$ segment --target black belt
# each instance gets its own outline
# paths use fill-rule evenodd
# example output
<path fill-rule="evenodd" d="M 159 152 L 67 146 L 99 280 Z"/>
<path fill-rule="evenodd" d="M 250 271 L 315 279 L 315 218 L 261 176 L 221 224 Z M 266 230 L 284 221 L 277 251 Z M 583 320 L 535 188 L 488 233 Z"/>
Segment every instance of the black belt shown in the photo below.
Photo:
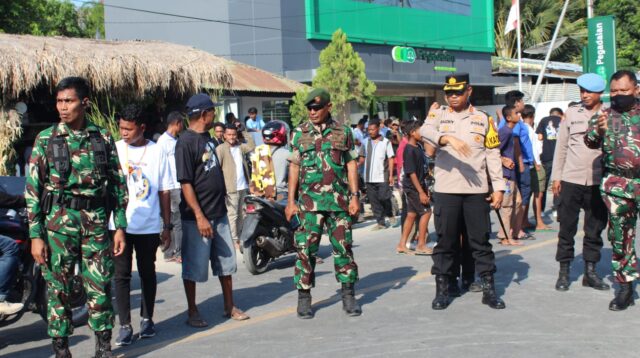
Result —
<path fill-rule="evenodd" d="M 101 198 L 92 197 L 72 196 L 65 196 L 61 197 L 57 194 L 53 194 L 52 202 L 65 207 L 68 209 L 77 210 L 94 210 L 104 206 Z"/>

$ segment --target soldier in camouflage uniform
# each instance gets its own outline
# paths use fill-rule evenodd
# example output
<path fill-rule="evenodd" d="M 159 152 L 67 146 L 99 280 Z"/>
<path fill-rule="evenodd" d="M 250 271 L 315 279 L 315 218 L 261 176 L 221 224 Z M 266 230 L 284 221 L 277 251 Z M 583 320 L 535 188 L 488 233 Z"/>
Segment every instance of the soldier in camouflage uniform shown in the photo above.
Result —
<path fill-rule="evenodd" d="M 84 118 L 89 99 L 89 85 L 85 79 L 77 77 L 64 78 L 56 87 L 57 109 L 60 115 L 60 123 L 42 131 L 36 139 L 30 161 L 30 171 L 27 179 L 26 196 L 30 225 L 29 232 L 34 259 L 41 266 L 48 290 L 48 333 L 53 339 L 53 347 L 57 357 L 71 357 L 68 347 L 68 338 L 73 332 L 70 307 L 68 302 L 75 263 L 81 259 L 82 276 L 89 307 L 89 326 L 96 334 L 96 357 L 111 357 L 110 341 L 114 318 L 110 292 L 110 283 L 114 270 L 110 249 L 116 257 L 122 253 L 125 245 L 124 232 L 126 225 L 125 209 L 127 202 L 126 185 L 111 134 Z M 113 209 L 116 231 L 112 244 L 107 231 L 108 210 Z M 107 200 L 106 193 L 110 193 L 111 200 Z"/>
<path fill-rule="evenodd" d="M 633 304 L 633 282 L 639 277 L 635 249 L 636 223 L 640 207 L 640 104 L 637 99 L 640 91 L 634 73 L 627 71 L 618 71 L 612 76 L 610 84 L 611 108 L 593 116 L 590 122 L 590 127 L 585 136 L 585 144 L 591 148 L 602 148 L 604 159 L 604 173 L 600 189 L 609 213 L 608 236 L 612 246 L 612 263 L 615 279 L 620 285 L 620 289 L 609 305 L 609 309 L 615 311 L 623 310 Z"/>
<path fill-rule="evenodd" d="M 353 258 L 351 226 L 355 215 L 359 213 L 359 197 L 355 146 L 353 135 L 349 127 L 340 124 L 331 118 L 330 113 L 331 108 L 330 95 L 325 89 L 319 88 L 310 92 L 305 103 L 309 112 L 309 119 L 293 131 L 289 172 L 289 191 L 286 215 L 288 220 L 298 213 L 301 225 L 294 235 L 298 253 L 295 268 L 294 282 L 298 291 L 298 317 L 305 319 L 313 317 L 310 289 L 315 285 L 314 269 L 316 262 L 315 254 L 318 250 L 323 228 L 326 225 L 332 247 L 337 281 L 342 283 L 343 308 L 349 316 L 360 316 L 361 310 L 355 299 L 354 283 L 358 280 L 357 266 Z"/>

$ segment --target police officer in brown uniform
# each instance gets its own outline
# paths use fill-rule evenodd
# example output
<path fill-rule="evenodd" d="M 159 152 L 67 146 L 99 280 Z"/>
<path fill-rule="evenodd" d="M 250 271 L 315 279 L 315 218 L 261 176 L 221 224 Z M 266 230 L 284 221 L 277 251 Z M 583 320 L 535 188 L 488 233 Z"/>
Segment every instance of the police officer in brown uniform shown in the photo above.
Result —
<path fill-rule="evenodd" d="M 560 291 L 568 291 L 570 283 L 569 276 L 570 264 L 574 257 L 574 237 L 577 231 L 580 209 L 585 211 L 584 224 L 583 257 L 585 264 L 583 286 L 591 287 L 600 290 L 607 290 L 611 287 L 596 274 L 596 264 L 600 261 L 603 242 L 601 234 L 607 224 L 607 209 L 601 197 L 599 188 L 602 177 L 602 152 L 600 148 L 592 149 L 586 146 L 584 138 L 589 126 L 589 121 L 595 114 L 600 112 L 602 107 L 601 96 L 606 86 L 604 79 L 595 73 L 586 73 L 577 78 L 577 83 L 580 88 L 581 102 L 569 107 L 565 114 L 565 119 L 560 125 L 555 149 L 551 179 L 553 183 L 552 188 L 554 195 L 559 197 L 558 213 L 559 229 L 556 259 L 560 265 L 559 275 L 555 288 Z"/>
<path fill-rule="evenodd" d="M 505 308 L 505 304 L 495 293 L 494 274 L 496 270 L 494 254 L 489 239 L 490 222 L 489 215 L 490 207 L 499 208 L 502 201 L 505 183 L 502 177 L 502 166 L 498 147 L 499 141 L 493 121 L 489 115 L 474 108 L 468 101 L 472 91 L 468 74 L 454 74 L 446 77 L 444 89 L 448 104 L 430 112 L 421 130 L 423 140 L 436 147 L 434 199 L 434 214 L 438 242 L 434 249 L 432 273 L 436 276 L 436 296 L 432 303 L 432 309 L 439 310 L 447 308 L 450 302 L 448 293 L 449 277 L 453 272 L 454 257 L 459 254 L 459 241 L 462 233 L 469 241 L 475 261 L 476 271 L 482 279 L 483 293 L 482 303 L 496 309 Z M 490 183 L 493 188 L 489 205 L 487 200 Z"/>

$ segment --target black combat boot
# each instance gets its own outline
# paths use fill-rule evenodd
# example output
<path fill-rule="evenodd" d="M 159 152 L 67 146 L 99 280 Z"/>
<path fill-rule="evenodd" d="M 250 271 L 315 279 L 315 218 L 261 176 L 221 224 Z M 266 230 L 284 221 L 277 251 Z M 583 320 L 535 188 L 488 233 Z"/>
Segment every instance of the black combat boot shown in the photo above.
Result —
<path fill-rule="evenodd" d="M 72 356 L 69 350 L 68 339 L 68 337 L 57 337 L 52 339 L 52 344 L 55 355 L 55 358 L 71 358 Z"/>
<path fill-rule="evenodd" d="M 432 303 L 432 309 L 437 310 L 443 310 L 447 308 L 449 304 L 449 292 L 448 294 L 449 278 L 445 275 L 436 275 L 436 295 Z"/>
<path fill-rule="evenodd" d="M 111 349 L 111 342 L 112 334 L 111 330 L 106 330 L 102 331 L 95 331 L 96 342 L 95 349 L 95 354 L 94 358 L 112 358 L 113 356 Z"/>
<path fill-rule="evenodd" d="M 302 319 L 310 319 L 314 317 L 314 313 L 311 307 L 311 295 L 310 290 L 306 290 L 298 289 L 298 297 L 297 316 Z"/>
<path fill-rule="evenodd" d="M 560 266 L 559 275 L 555 286 L 556 290 L 561 291 L 568 291 L 570 283 L 569 282 L 570 262 L 560 262 Z"/>
<path fill-rule="evenodd" d="M 347 315 L 352 317 L 361 315 L 362 311 L 360 306 L 357 302 L 355 298 L 355 289 L 353 283 L 342 283 L 342 295 L 343 309 Z"/>
<path fill-rule="evenodd" d="M 504 309 L 506 306 L 504 302 L 498 297 L 495 290 L 495 286 L 493 274 L 487 274 L 482 277 L 482 284 L 483 292 L 482 303 L 485 304 L 494 309 Z"/>
<path fill-rule="evenodd" d="M 448 293 L 450 297 L 460 297 L 462 293 L 458 282 L 458 278 L 454 276 L 450 276 L 449 279 L 448 289 Z"/>
<path fill-rule="evenodd" d="M 583 278 L 582 285 L 586 287 L 591 287 L 598 290 L 609 290 L 610 286 L 603 281 L 596 273 L 596 263 L 587 261 L 585 264 L 585 269 Z"/>
<path fill-rule="evenodd" d="M 630 306 L 634 305 L 633 293 L 633 289 L 632 282 L 620 283 L 620 290 L 616 294 L 615 298 L 610 302 L 609 309 L 613 311 L 620 311 L 624 310 Z"/>

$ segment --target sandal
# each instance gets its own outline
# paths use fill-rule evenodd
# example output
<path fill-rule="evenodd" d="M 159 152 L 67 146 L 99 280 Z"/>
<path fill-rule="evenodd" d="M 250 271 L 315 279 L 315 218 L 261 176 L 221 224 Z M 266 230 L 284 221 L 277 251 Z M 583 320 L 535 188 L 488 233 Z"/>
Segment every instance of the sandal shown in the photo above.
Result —
<path fill-rule="evenodd" d="M 205 320 L 200 317 L 199 312 L 194 315 L 189 317 L 186 323 L 190 326 L 196 328 L 203 328 L 208 326 L 208 324 Z"/>
<path fill-rule="evenodd" d="M 250 317 L 242 311 L 236 307 L 233 307 L 230 313 L 228 312 L 224 312 L 223 316 L 227 318 L 230 318 L 237 321 L 241 321 L 248 320 Z"/>
<path fill-rule="evenodd" d="M 432 249 L 428 248 L 427 249 L 419 250 L 416 249 L 414 253 L 415 255 L 426 256 L 432 255 L 433 251 Z"/>

